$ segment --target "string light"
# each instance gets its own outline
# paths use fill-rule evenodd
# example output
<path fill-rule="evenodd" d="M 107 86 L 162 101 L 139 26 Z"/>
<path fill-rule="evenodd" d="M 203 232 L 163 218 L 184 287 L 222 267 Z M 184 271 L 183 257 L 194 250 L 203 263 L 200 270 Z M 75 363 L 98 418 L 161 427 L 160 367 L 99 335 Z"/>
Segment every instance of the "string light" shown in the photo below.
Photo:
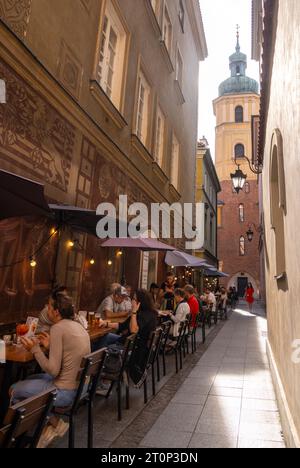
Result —
<path fill-rule="evenodd" d="M 95 264 L 95 259 L 93 258 L 90 259 L 90 264 L 93 265 Z"/>
<path fill-rule="evenodd" d="M 51 236 L 57 235 L 55 234 L 59 231 L 57 229 L 53 227 L 50 232 Z"/>
<path fill-rule="evenodd" d="M 123 255 L 123 251 L 119 250 L 117 253 L 118 256 L 122 256 Z"/>
<path fill-rule="evenodd" d="M 73 248 L 75 244 L 74 241 L 70 241 L 72 240 L 68 241 L 67 245 L 68 245 L 69 248 Z"/>
<path fill-rule="evenodd" d="M 113 263 L 112 260 L 110 260 L 107 262 L 108 266 L 112 266 Z"/>
<path fill-rule="evenodd" d="M 30 264 L 31 268 L 35 268 L 37 265 L 37 263 L 34 258 L 31 258 L 30 260 Z"/>

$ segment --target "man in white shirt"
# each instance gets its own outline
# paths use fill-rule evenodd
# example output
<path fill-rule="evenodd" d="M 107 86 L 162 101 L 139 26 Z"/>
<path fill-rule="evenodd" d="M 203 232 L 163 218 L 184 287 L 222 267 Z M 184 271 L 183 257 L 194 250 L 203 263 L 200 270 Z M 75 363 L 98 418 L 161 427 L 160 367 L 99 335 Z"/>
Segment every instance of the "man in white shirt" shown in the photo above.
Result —
<path fill-rule="evenodd" d="M 208 289 L 207 287 L 206 291 L 206 295 L 205 302 L 210 306 L 212 306 L 212 312 L 216 312 L 216 308 L 217 304 L 216 298 L 214 294 L 209 287 Z"/>
<path fill-rule="evenodd" d="M 171 335 L 174 337 L 178 337 L 179 335 L 179 331 L 181 323 L 185 321 L 187 317 L 190 313 L 190 308 L 186 300 L 185 299 L 185 291 L 181 289 L 176 289 L 174 292 L 175 301 L 176 305 L 175 313 L 169 312 L 170 319 L 174 322 L 174 323 L 173 327 L 171 331 Z"/>
<path fill-rule="evenodd" d="M 124 300 L 128 298 L 128 294 L 125 288 L 121 286 L 119 286 L 113 290 L 112 294 L 105 298 L 102 302 L 97 311 L 98 314 L 100 314 L 102 320 L 106 320 L 111 319 L 117 317 L 119 318 L 128 317 L 128 311 L 122 310 L 121 306 Z"/>

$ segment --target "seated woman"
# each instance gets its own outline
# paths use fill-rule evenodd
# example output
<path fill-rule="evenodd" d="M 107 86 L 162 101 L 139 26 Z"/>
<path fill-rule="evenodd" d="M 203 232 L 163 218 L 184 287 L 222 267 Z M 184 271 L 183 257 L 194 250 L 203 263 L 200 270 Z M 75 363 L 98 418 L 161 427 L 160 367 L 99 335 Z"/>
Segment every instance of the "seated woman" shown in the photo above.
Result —
<path fill-rule="evenodd" d="M 11 390 L 12 404 L 15 404 L 28 398 L 32 397 L 53 387 L 57 388 L 57 397 L 55 403 L 55 407 L 68 407 L 72 405 L 75 397 L 78 385 L 77 378 L 83 357 L 87 355 L 91 352 L 90 337 L 84 328 L 78 323 L 73 321 L 74 317 L 74 308 L 71 298 L 62 293 L 59 293 L 49 301 L 48 310 L 49 319 L 55 324 L 51 327 L 50 336 L 45 333 L 41 334 L 38 339 L 31 339 L 23 338 L 21 341 L 25 349 L 33 353 L 36 360 L 45 374 L 35 375 L 26 380 L 13 385 Z M 69 426 L 62 421 L 53 417 L 50 421 L 51 424 L 45 429 L 40 442 L 40 447 L 48 445 L 55 437 L 64 435 Z M 41 348 L 40 345 L 49 350 L 49 357 L 47 357 Z"/>
<path fill-rule="evenodd" d="M 130 360 L 130 375 L 134 383 L 138 383 L 145 366 L 149 349 L 149 341 L 152 333 L 156 328 L 158 324 L 158 312 L 155 310 L 152 298 L 149 292 L 145 290 L 137 290 L 133 297 L 132 304 L 132 315 L 123 323 L 111 323 L 108 321 L 101 321 L 99 326 L 115 329 L 116 333 L 118 333 L 118 342 L 123 343 L 130 334 L 137 334 L 136 346 Z M 102 388 L 96 393 L 103 395 L 107 387 L 102 382 Z"/>
<path fill-rule="evenodd" d="M 48 312 L 48 305 L 47 303 L 42 311 L 41 311 L 36 331 L 36 335 L 37 335 L 44 332 L 49 333 L 51 328 L 54 324 L 49 317 Z M 49 300 L 53 301 L 56 295 L 60 293 L 67 295 L 67 290 L 66 286 L 58 286 L 53 289 Z"/>

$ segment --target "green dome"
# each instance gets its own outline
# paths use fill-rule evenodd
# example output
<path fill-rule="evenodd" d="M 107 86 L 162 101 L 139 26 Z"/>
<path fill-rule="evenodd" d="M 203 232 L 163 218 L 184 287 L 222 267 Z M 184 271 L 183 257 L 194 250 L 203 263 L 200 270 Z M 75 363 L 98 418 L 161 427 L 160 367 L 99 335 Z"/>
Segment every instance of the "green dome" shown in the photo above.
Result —
<path fill-rule="evenodd" d="M 229 78 L 222 83 L 219 88 L 219 97 L 226 95 L 233 94 L 244 94 L 248 93 L 259 94 L 259 86 L 257 81 L 253 79 L 246 76 L 235 76 Z"/>
<path fill-rule="evenodd" d="M 230 62 L 231 77 L 220 84 L 219 89 L 219 95 L 220 97 L 225 95 L 250 93 L 259 94 L 259 86 L 257 81 L 253 79 L 246 76 L 247 62 L 247 55 L 243 54 L 240 50 L 239 37 L 238 33 L 237 38 L 236 52 L 230 56 L 229 60 Z"/>

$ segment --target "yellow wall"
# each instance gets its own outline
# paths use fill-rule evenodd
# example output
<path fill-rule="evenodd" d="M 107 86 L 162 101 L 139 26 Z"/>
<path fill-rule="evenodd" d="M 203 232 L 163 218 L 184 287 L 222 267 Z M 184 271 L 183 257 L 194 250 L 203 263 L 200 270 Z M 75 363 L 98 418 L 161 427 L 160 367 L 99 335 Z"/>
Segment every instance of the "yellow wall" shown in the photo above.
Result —
<path fill-rule="evenodd" d="M 252 153 L 251 130 L 251 115 L 259 115 L 259 109 L 260 99 L 258 95 L 254 94 L 242 94 L 240 95 L 224 96 L 219 98 L 214 101 L 214 110 L 216 117 L 216 168 L 220 181 L 230 180 L 230 174 L 236 170 L 236 166 L 234 162 L 234 149 L 236 144 L 243 144 L 245 147 L 245 155 L 251 159 Z M 242 106 L 244 110 L 244 123 L 235 123 L 235 107 Z M 251 172 L 246 161 L 242 159 L 241 166 L 243 172 L 247 174 L 249 180 L 256 180 L 256 175 Z"/>

